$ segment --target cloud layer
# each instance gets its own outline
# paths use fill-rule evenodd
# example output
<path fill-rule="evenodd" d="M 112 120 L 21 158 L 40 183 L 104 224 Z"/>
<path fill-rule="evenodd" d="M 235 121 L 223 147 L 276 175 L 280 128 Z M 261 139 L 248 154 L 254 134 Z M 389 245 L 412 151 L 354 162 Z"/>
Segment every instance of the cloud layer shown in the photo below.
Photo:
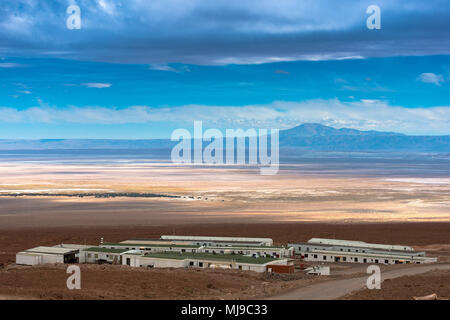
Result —
<path fill-rule="evenodd" d="M 280 101 L 265 105 L 227 106 L 190 105 L 164 108 L 154 108 L 147 106 L 133 106 L 121 109 L 115 109 L 100 107 L 78 107 L 74 106 L 64 109 L 56 108 L 43 104 L 39 106 L 21 110 L 4 107 L 0 107 L 0 121 L 4 123 L 77 123 L 111 125 L 137 123 L 151 123 L 169 122 L 190 126 L 196 120 L 202 120 L 207 126 L 221 128 L 251 127 L 258 128 L 277 128 L 284 129 L 308 122 L 320 123 L 338 128 L 344 127 L 367 130 L 391 131 L 409 134 L 450 134 L 450 106 L 440 106 L 429 108 L 406 108 L 398 106 L 392 106 L 383 101 L 375 100 L 363 100 L 355 102 L 343 102 L 336 99 L 326 100 L 317 99 L 303 102 L 284 102 Z"/>
<path fill-rule="evenodd" d="M 199 64 L 262 63 L 278 61 L 339 59 L 404 55 L 450 54 L 450 7 L 446 0 L 428 0 L 425 6 L 422 0 L 399 1 L 379 0 L 375 3 L 381 7 L 381 30 L 367 30 L 366 25 L 366 9 L 374 1 L 330 0 L 250 0 L 246 1 L 224 0 L 151 0 L 63 0 L 51 1 L 29 0 L 18 0 L 4 2 L 0 8 L 0 54 L 12 56 L 45 56 L 102 61 L 144 63 L 160 66 L 172 62 Z M 66 9 L 69 4 L 77 4 L 81 7 L 82 30 L 67 30 L 66 25 L 67 16 Z"/>

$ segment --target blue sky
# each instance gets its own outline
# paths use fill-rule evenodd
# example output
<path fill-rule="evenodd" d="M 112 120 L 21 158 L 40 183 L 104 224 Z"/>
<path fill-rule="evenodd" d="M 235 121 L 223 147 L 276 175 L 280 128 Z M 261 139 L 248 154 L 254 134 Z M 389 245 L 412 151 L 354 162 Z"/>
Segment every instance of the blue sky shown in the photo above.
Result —
<path fill-rule="evenodd" d="M 394 131 L 412 134 L 450 134 L 450 6 L 444 1 L 428 1 L 425 7 L 421 1 L 378 1 L 382 14 L 382 30 L 368 30 L 365 25 L 367 6 L 373 2 L 357 1 L 222 1 L 106 1 L 18 1 L 2 3 L 0 10 L 0 138 L 168 138 L 173 129 L 182 127 L 191 128 L 194 120 L 203 120 L 206 127 L 229 128 L 236 127 L 287 128 L 306 122 L 317 122 L 336 127 L 349 127 L 358 129 Z M 83 27 L 79 30 L 67 30 L 65 23 L 67 5 L 77 3 L 81 9 Z"/>

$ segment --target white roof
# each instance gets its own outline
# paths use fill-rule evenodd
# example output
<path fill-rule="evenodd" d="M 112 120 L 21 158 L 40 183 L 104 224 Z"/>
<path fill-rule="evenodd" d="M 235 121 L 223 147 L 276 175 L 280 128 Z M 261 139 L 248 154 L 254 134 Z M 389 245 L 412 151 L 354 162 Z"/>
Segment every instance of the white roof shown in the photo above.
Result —
<path fill-rule="evenodd" d="M 412 247 L 400 245 L 373 244 L 360 241 L 341 240 L 333 239 L 313 238 L 309 240 L 308 239 L 308 243 L 317 244 L 349 246 L 354 247 L 368 248 L 377 249 L 389 250 L 408 251 L 415 251 Z"/>
<path fill-rule="evenodd" d="M 57 248 L 65 248 L 75 250 L 80 249 L 84 249 L 94 247 L 97 245 L 90 245 L 72 244 L 59 244 L 52 247 Z"/>
<path fill-rule="evenodd" d="M 236 237 L 227 237 L 205 236 L 185 236 L 167 235 L 163 235 L 162 234 L 161 239 L 168 240 L 177 240 L 200 241 L 219 241 L 242 242 L 254 242 L 261 243 L 259 242 L 269 243 L 273 243 L 273 240 L 270 238 L 258 238 Z"/>
<path fill-rule="evenodd" d="M 78 251 L 77 250 L 72 248 L 64 248 L 50 247 L 40 246 L 38 247 L 26 250 L 25 251 L 25 252 L 30 253 L 52 254 L 62 255 L 74 252 Z"/>
<path fill-rule="evenodd" d="M 15 255 L 17 256 L 18 255 L 35 256 L 40 256 L 43 254 L 37 253 L 22 251 L 23 252 L 19 252 Z"/>

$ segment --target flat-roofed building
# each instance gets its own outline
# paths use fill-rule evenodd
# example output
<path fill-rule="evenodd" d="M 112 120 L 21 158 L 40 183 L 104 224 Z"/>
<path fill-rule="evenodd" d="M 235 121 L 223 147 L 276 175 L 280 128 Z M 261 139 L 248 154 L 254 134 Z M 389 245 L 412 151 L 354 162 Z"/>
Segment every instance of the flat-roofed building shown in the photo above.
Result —
<path fill-rule="evenodd" d="M 150 253 L 142 255 L 135 253 L 127 253 L 123 254 L 122 264 L 134 267 L 161 268 L 219 268 L 245 270 L 259 272 L 267 272 L 267 265 L 286 265 L 289 263 L 287 259 L 278 259 L 270 257 L 253 257 L 241 255 L 225 254 L 199 253 L 187 253 L 166 252 Z"/>
<path fill-rule="evenodd" d="M 137 238 L 135 239 L 131 239 L 123 241 L 122 241 L 119 243 L 126 244 L 145 244 L 150 245 L 154 244 L 173 245 L 183 245 L 190 244 L 184 241 L 176 241 L 157 239 L 141 239 Z"/>
<path fill-rule="evenodd" d="M 401 264 L 405 263 L 407 264 L 412 263 L 416 264 L 431 263 L 437 262 L 437 258 L 433 257 L 427 257 L 415 255 L 409 255 L 406 253 L 394 252 L 388 253 L 382 252 L 378 253 L 374 252 L 369 253 L 345 252 L 322 250 L 314 250 L 310 252 L 303 254 L 304 260 L 308 261 L 327 262 L 337 262 L 360 263 L 390 264 Z"/>
<path fill-rule="evenodd" d="M 251 256 L 256 257 L 260 256 L 265 257 L 265 256 L 277 258 L 282 258 L 286 257 L 289 258 L 294 255 L 294 247 L 272 246 L 240 246 L 236 245 L 234 246 L 206 246 L 200 247 L 198 251 L 200 252 L 218 254 L 237 254 Z"/>
<path fill-rule="evenodd" d="M 413 251 L 413 247 L 396 245 L 383 245 L 373 244 L 357 241 L 351 241 L 313 238 L 306 243 L 288 244 L 294 248 L 295 254 L 307 261 L 334 262 L 365 263 L 395 264 L 404 263 L 415 263 L 419 264 L 436 262 L 438 258 L 430 257 L 426 257 L 425 252 Z"/>
<path fill-rule="evenodd" d="M 97 263 L 122 264 L 122 254 L 131 251 L 126 249 L 114 249 L 98 247 L 90 247 L 92 248 L 87 248 L 82 251 L 83 256 L 84 254 L 84 259 L 86 263 Z"/>
<path fill-rule="evenodd" d="M 197 245 L 185 244 L 157 243 L 153 244 L 135 243 L 126 243 L 120 242 L 122 243 L 104 243 L 99 246 L 103 248 L 114 249 L 139 250 L 145 252 L 182 252 L 180 253 L 188 252 L 193 253 L 191 252 L 196 252 L 201 247 Z"/>
<path fill-rule="evenodd" d="M 146 252 L 165 252 L 169 251 L 174 252 L 189 252 L 193 253 L 197 252 L 202 253 L 225 254 L 239 254 L 253 256 L 269 256 L 277 258 L 288 257 L 292 257 L 294 251 L 292 247 L 274 246 L 246 246 L 237 244 L 220 246 L 217 245 L 213 246 L 202 246 L 178 241 L 175 243 L 168 240 L 142 240 L 132 239 L 134 240 L 129 240 L 118 243 L 104 243 L 99 246 L 106 248 L 125 248 L 131 250 L 140 250 Z"/>
<path fill-rule="evenodd" d="M 188 242 L 192 244 L 203 246 L 230 246 L 239 244 L 249 246 L 273 246 L 273 240 L 269 238 L 262 238 L 240 237 L 226 237 L 204 236 L 190 236 L 168 235 L 162 235 L 161 238 L 163 240 Z"/>
<path fill-rule="evenodd" d="M 364 241 L 342 240 L 335 239 L 317 238 L 311 238 L 307 243 L 315 244 L 319 244 L 339 246 L 353 247 L 362 248 L 382 250 L 411 251 L 415 251 L 411 246 L 397 245 L 377 244 L 362 242 Z"/>
<path fill-rule="evenodd" d="M 33 248 L 26 250 L 20 252 L 16 254 L 16 264 L 23 265 L 34 265 L 50 263 L 77 263 L 78 261 L 76 256 L 79 252 L 79 249 L 38 246 L 40 247 Z"/>
<path fill-rule="evenodd" d="M 80 263 L 85 263 L 85 255 L 82 253 L 84 249 L 94 247 L 94 245 L 90 245 L 72 244 L 59 244 L 52 247 L 60 248 L 63 248 L 74 249 L 79 251 L 75 256 L 79 264 Z"/>

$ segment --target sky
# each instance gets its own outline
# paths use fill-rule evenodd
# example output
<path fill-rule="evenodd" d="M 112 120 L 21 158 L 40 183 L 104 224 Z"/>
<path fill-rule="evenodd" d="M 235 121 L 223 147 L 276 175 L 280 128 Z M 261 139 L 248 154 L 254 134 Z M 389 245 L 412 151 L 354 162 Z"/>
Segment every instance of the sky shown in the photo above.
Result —
<path fill-rule="evenodd" d="M 203 120 L 205 128 L 276 128 L 285 129 L 307 122 L 366 130 L 392 131 L 417 135 L 450 135 L 450 4 L 446 1 L 321 1 L 261 0 L 257 1 L 159 0 L 148 1 L 138 0 L 118 1 L 104 0 L 53 1 L 19 0 L 15 1 L 0 1 L 0 138 L 10 139 L 63 138 L 122 138 L 127 139 L 168 138 L 175 128 L 192 128 L 194 120 Z M 381 29 L 369 30 L 366 25 L 368 5 L 377 4 L 381 10 Z M 67 29 L 67 6 L 77 4 L 81 11 L 81 29 Z"/>

